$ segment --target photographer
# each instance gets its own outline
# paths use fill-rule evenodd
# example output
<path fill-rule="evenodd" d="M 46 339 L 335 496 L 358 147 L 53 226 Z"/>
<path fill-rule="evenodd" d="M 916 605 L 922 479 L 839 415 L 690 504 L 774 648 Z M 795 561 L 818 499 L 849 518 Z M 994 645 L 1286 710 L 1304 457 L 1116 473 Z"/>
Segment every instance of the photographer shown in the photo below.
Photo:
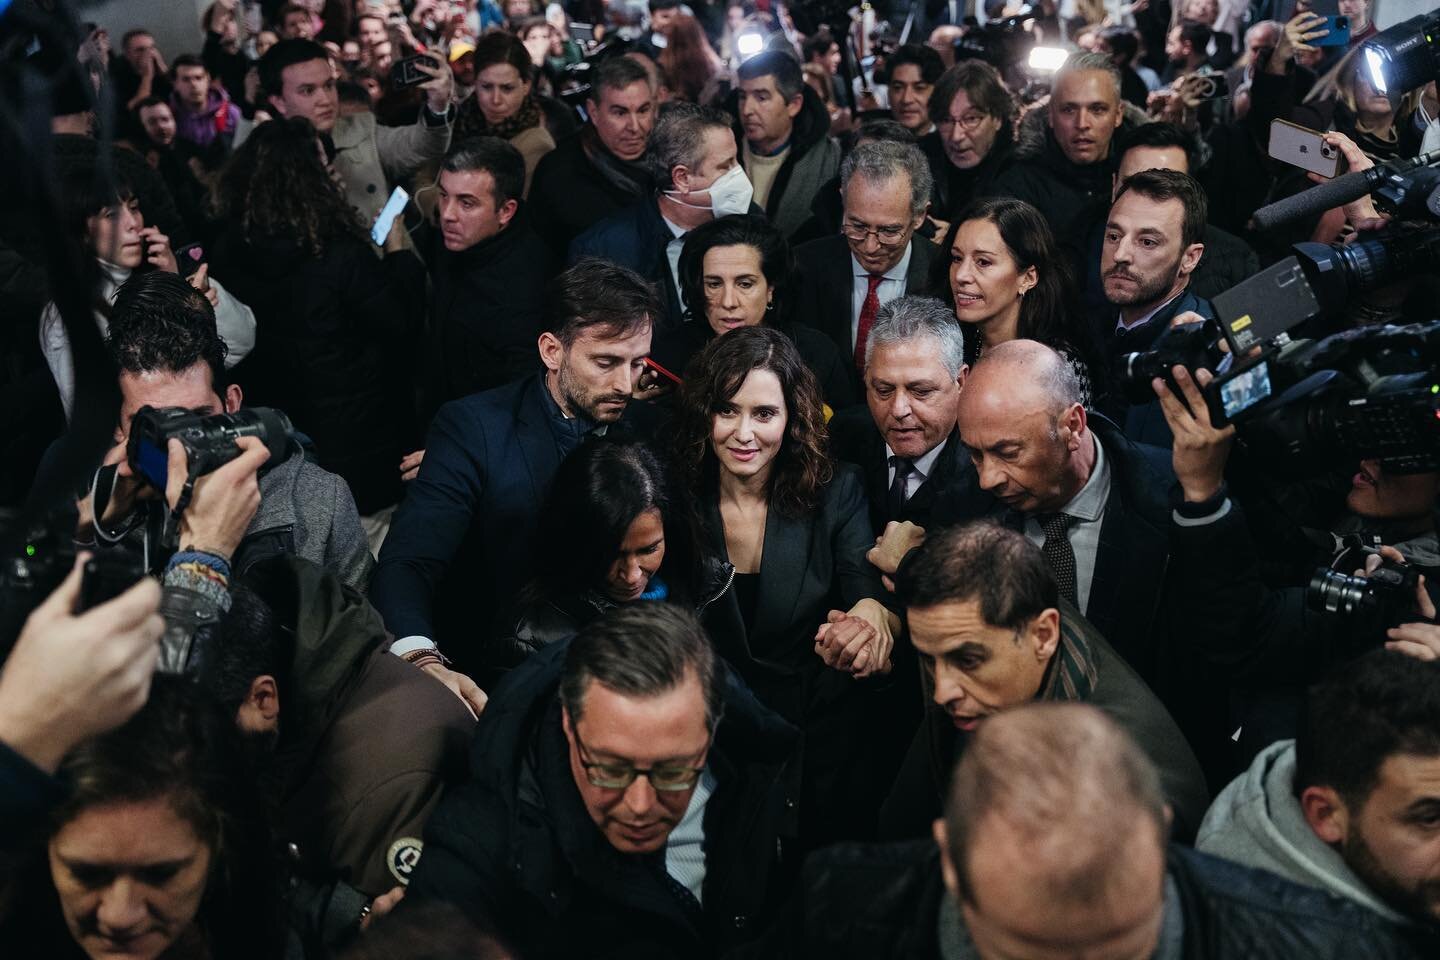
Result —
<path fill-rule="evenodd" d="M 1342 573 L 1373 574 L 1380 558 L 1366 558 L 1364 571 L 1340 551 L 1342 534 L 1363 532 L 1368 541 L 1381 543 L 1384 560 L 1392 564 L 1400 560 L 1423 573 L 1415 597 L 1395 596 L 1389 605 L 1399 622 L 1346 617 L 1312 608 L 1300 581 L 1274 586 L 1262 576 L 1262 548 L 1275 546 L 1255 542 L 1240 505 L 1231 497 L 1224 478 L 1236 428 L 1216 429 L 1200 391 L 1214 378 L 1206 369 L 1192 374 L 1178 365 L 1171 370 L 1184 402 L 1158 378 L 1152 383 L 1174 437 L 1173 464 L 1178 483 L 1170 529 L 1172 592 L 1168 602 L 1178 631 L 1189 631 L 1183 638 L 1245 688 L 1240 706 L 1247 715 L 1241 743 L 1249 752 L 1294 733 L 1299 690 L 1336 662 L 1389 639 L 1407 652 L 1434 655 L 1435 646 L 1426 642 L 1434 628 L 1414 622 L 1434 615 L 1423 591 L 1440 570 L 1435 511 L 1440 489 L 1440 473 L 1395 474 L 1377 460 L 1360 461 L 1340 513 L 1317 540 L 1329 540 L 1330 549 L 1317 551 L 1316 565 L 1342 561 Z"/>
<path fill-rule="evenodd" d="M 126 539 L 139 540 L 141 548 L 151 553 L 159 547 L 159 529 L 167 513 L 128 464 L 126 452 L 132 418 L 144 407 L 165 408 L 180 407 L 200 416 L 239 412 L 244 400 L 239 386 L 224 383 L 224 346 L 215 334 L 214 316 L 207 300 L 178 276 L 162 272 L 134 277 L 119 289 L 110 321 L 108 347 L 119 368 L 119 387 L 122 399 L 116 445 L 107 456 L 81 509 L 80 540 L 115 545 Z M 258 482 L 259 506 L 233 551 L 233 565 L 238 572 L 263 558 L 289 552 L 331 569 L 352 586 L 364 589 L 373 563 L 351 494 L 341 479 L 310 462 L 302 450 L 292 445 L 287 456 L 270 464 Z M 181 515 L 178 547 L 187 548 L 186 526 L 201 508 L 202 484 L 197 483 L 190 508 Z"/>

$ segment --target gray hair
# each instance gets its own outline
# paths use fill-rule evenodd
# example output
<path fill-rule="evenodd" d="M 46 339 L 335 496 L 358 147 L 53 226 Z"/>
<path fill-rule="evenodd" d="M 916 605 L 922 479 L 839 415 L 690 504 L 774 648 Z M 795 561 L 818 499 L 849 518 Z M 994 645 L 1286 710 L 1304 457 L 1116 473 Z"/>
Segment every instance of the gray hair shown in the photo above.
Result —
<path fill-rule="evenodd" d="M 684 165 L 693 172 L 704 162 L 705 131 L 716 128 L 731 132 L 731 118 L 722 110 L 681 101 L 671 101 L 662 105 L 652 131 L 648 146 L 647 161 L 653 177 L 661 190 L 673 189 L 672 172 L 676 166 Z"/>
<path fill-rule="evenodd" d="M 1054 77 L 1053 86 L 1058 87 L 1062 79 L 1070 74 L 1088 71 L 1097 71 L 1106 73 L 1113 80 L 1116 99 L 1120 99 L 1122 80 L 1119 69 L 1108 54 L 1079 51 L 1069 55 Z"/>
<path fill-rule="evenodd" d="M 706 634 L 693 614 L 669 603 L 653 602 L 619 606 L 582 628 L 566 652 L 559 685 L 559 696 L 572 722 L 578 724 L 583 714 L 585 696 L 593 682 L 626 697 L 643 699 L 657 697 L 682 685 L 693 670 L 704 692 L 707 728 L 713 733 L 721 719 L 727 675 Z"/>
<path fill-rule="evenodd" d="M 1084 396 L 1081 382 L 1073 364 L 1065 355 L 1046 345 L 1036 341 L 1020 339 L 1001 343 L 986 349 L 977 361 L 973 372 L 979 372 L 995 366 L 1008 366 L 1016 372 L 1017 379 L 1034 384 L 1041 390 L 1048 402 L 1052 418 L 1078 403 L 1083 404 Z"/>
<path fill-rule="evenodd" d="M 913 143 L 900 143 L 892 141 L 871 141 L 863 144 L 851 152 L 841 165 L 841 187 L 842 195 L 855 175 L 873 184 L 881 183 L 902 175 L 909 177 L 912 216 L 920 216 L 926 209 L 932 193 L 933 179 L 929 165 L 920 149 Z"/>
<path fill-rule="evenodd" d="M 952 311 L 939 299 L 917 296 L 903 296 L 888 302 L 879 311 L 866 343 L 865 358 L 867 367 L 877 346 L 902 343 L 921 338 L 931 338 L 936 342 L 940 361 L 952 379 L 957 379 L 964 364 L 965 349 L 963 328 Z"/>

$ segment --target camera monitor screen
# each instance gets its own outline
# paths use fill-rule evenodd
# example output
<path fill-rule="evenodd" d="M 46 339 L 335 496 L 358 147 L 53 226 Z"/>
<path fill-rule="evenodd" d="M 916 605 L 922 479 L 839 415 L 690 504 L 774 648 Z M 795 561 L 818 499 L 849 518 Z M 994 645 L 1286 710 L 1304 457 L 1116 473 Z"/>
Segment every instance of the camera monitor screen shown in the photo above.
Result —
<path fill-rule="evenodd" d="M 1223 410 L 1227 418 L 1232 418 L 1259 402 L 1270 397 L 1272 392 L 1272 387 L 1269 375 L 1268 363 L 1262 362 L 1244 371 L 1235 374 L 1233 378 L 1220 385 L 1220 397 Z"/>

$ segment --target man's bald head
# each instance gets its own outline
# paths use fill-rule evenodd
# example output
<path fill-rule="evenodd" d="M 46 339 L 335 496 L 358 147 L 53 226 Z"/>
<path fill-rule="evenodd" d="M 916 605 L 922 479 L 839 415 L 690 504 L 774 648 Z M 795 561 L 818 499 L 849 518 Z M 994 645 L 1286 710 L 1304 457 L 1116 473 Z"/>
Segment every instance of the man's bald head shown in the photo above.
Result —
<path fill-rule="evenodd" d="M 1033 704 L 988 717 L 974 735 L 954 774 L 944 821 L 936 824 L 948 887 L 957 899 L 981 955 L 1008 954 L 1005 945 L 1032 940 L 1057 941 L 1075 953 L 1089 955 L 1099 944 L 1134 943 L 1135 951 L 1115 951 L 1113 955 L 1149 956 L 1159 935 L 1169 818 L 1157 770 L 1131 738 L 1100 710 L 1084 704 Z"/>
<path fill-rule="evenodd" d="M 1071 364 L 1052 348 L 1033 340 L 1012 340 L 989 347 L 972 369 L 966 392 L 969 396 L 978 397 L 991 393 L 999 400 L 1011 395 L 1021 402 L 1040 402 L 1056 414 L 1081 401 L 1081 385 Z"/>

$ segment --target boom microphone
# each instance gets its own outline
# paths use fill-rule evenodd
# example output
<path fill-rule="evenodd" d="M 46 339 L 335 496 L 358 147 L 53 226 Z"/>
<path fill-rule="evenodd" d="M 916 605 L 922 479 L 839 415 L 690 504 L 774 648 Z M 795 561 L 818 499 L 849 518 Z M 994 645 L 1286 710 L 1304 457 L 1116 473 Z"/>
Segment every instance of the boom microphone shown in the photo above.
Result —
<path fill-rule="evenodd" d="M 1267 230 L 1311 216 L 1316 216 L 1327 210 L 1355 201 L 1372 192 L 1393 175 L 1404 173 L 1440 160 L 1440 149 L 1416 157 L 1378 165 L 1366 170 L 1346 174 L 1270 204 L 1256 210 L 1253 219 L 1258 229 Z"/>

